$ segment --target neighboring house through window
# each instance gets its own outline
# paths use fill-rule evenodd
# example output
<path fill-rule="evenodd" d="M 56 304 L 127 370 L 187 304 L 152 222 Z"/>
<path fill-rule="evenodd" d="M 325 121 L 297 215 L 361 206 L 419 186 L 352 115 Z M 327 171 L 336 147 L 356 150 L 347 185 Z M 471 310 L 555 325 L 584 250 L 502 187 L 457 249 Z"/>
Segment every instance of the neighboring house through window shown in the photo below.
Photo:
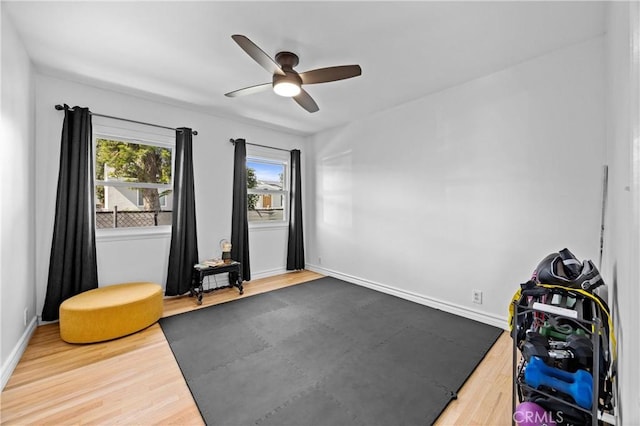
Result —
<path fill-rule="evenodd" d="M 137 192 L 137 206 L 139 207 L 143 207 L 145 206 L 144 193 L 142 190 L 138 189 Z M 167 207 L 167 196 L 160 193 L 159 197 L 160 205 L 159 203 L 160 207 L 165 208 Z"/>

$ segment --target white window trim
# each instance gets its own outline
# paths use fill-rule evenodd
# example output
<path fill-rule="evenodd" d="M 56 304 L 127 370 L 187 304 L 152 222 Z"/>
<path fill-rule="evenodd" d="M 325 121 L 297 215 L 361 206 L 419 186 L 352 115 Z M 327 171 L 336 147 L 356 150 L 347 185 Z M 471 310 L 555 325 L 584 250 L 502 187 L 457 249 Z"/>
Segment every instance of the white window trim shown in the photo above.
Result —
<path fill-rule="evenodd" d="M 285 174 L 284 179 L 285 189 L 281 190 L 247 190 L 247 194 L 264 194 L 283 195 L 284 199 L 283 220 L 275 222 L 266 221 L 264 222 L 248 222 L 249 230 L 254 229 L 265 229 L 288 228 L 290 209 L 290 202 L 289 198 L 290 188 L 290 156 L 288 152 L 273 150 L 248 145 L 247 148 L 246 162 L 253 160 L 260 162 L 276 164 L 284 164 Z"/>
<path fill-rule="evenodd" d="M 95 169 L 96 140 L 101 138 L 120 140 L 124 142 L 143 144 L 170 149 L 172 153 L 172 168 L 171 172 L 172 180 L 171 184 L 164 184 L 94 180 L 94 192 L 96 186 L 148 188 L 173 189 L 173 177 L 175 173 L 175 133 L 168 131 L 164 132 L 159 130 L 158 133 L 141 130 L 144 126 L 136 124 L 131 124 L 100 117 L 96 117 L 92 125 L 93 165 Z M 95 229 L 96 241 L 119 241 L 155 238 L 171 238 L 171 225 L 162 225 L 161 226 L 145 227 L 105 228 Z"/>
<path fill-rule="evenodd" d="M 108 228 L 96 229 L 96 241 L 104 242 L 149 239 L 161 238 L 162 239 L 170 239 L 171 235 L 171 225 L 161 225 L 163 226 L 151 227 L 138 227 L 116 228 Z"/>

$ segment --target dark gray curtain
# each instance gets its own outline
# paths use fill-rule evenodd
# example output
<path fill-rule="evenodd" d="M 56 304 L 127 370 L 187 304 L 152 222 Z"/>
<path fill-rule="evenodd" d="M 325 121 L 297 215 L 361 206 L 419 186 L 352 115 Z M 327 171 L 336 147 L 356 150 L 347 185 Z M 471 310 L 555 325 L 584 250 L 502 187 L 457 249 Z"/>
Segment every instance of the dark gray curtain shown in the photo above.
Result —
<path fill-rule="evenodd" d="M 93 167 L 92 128 L 90 111 L 86 108 L 75 107 L 72 109 L 64 105 L 65 114 L 62 131 L 59 173 L 53 235 L 50 258 L 47 290 L 42 315 L 42 320 L 51 321 L 59 319 L 59 306 L 65 300 L 79 293 L 98 287 L 95 239 L 95 213 L 93 180 L 94 176 Z"/>
<path fill-rule="evenodd" d="M 290 200 L 289 230 L 288 237 L 287 264 L 287 270 L 299 270 L 304 269 L 305 265 L 303 232 L 302 211 L 301 169 L 300 150 L 291 150 L 291 177 Z"/>
<path fill-rule="evenodd" d="M 195 201 L 192 146 L 192 130 L 188 128 L 178 128 L 176 132 L 176 137 L 174 177 L 173 200 L 172 228 L 168 268 L 165 294 L 169 296 L 184 294 L 190 290 L 193 266 L 199 262 L 197 239 Z"/>
<path fill-rule="evenodd" d="M 247 184 L 246 161 L 246 143 L 244 139 L 237 139 L 233 142 L 235 146 L 234 155 L 233 200 L 232 208 L 231 255 L 232 259 L 242 263 L 242 277 L 244 281 L 249 281 L 251 278 L 250 272 L 247 211 Z"/>

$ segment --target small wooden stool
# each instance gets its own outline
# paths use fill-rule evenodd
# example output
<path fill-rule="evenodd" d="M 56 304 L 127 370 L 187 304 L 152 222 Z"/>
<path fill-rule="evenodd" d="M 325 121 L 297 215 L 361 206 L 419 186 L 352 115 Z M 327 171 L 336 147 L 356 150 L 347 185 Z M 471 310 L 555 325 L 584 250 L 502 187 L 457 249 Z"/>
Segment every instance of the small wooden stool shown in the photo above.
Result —
<path fill-rule="evenodd" d="M 90 290 L 69 298 L 62 303 L 59 309 L 59 321 L 61 338 L 65 341 L 71 343 L 90 343 L 110 340 L 131 334 L 150 326 L 160 318 L 163 312 L 163 294 L 161 285 L 148 282 L 134 282 L 130 283 L 112 285 Z"/>

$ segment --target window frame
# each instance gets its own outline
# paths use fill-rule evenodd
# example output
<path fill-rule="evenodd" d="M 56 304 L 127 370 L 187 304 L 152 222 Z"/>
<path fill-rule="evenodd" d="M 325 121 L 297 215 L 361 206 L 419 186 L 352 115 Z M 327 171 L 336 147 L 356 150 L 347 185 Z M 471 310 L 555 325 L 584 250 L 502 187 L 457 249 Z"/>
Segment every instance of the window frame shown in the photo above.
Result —
<path fill-rule="evenodd" d="M 163 133 L 155 133 L 141 130 L 137 128 L 107 123 L 94 123 L 92 127 L 92 137 L 93 153 L 92 157 L 94 173 L 94 198 L 98 186 L 108 187 L 135 188 L 137 193 L 142 188 L 173 189 L 173 181 L 175 173 L 175 134 L 167 132 Z M 116 140 L 128 143 L 140 144 L 169 149 L 171 153 L 171 181 L 167 184 L 135 182 L 133 187 L 131 182 L 109 181 L 95 179 L 97 144 L 97 139 L 107 139 Z M 121 240 L 155 238 L 171 238 L 171 225 L 110 228 L 95 228 L 96 240 L 114 241 Z"/>
<path fill-rule="evenodd" d="M 257 147 L 247 146 L 246 164 L 245 165 L 248 169 L 248 163 L 251 161 L 269 164 L 284 165 L 283 190 L 251 189 L 247 188 L 247 195 L 253 194 L 262 195 L 270 194 L 270 195 L 283 197 L 283 219 L 278 221 L 248 221 L 249 229 L 274 228 L 284 228 L 288 227 L 290 208 L 290 156 L 289 152 L 279 151 Z M 247 214 L 250 212 L 247 207 Z"/>

